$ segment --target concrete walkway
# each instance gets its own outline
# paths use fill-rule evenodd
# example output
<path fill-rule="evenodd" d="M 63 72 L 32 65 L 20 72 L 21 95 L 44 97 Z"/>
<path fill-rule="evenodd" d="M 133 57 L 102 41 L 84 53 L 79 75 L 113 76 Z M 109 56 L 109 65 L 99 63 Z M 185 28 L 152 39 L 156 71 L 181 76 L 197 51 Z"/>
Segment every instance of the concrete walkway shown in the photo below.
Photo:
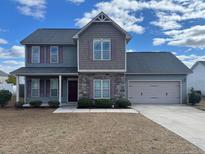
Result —
<path fill-rule="evenodd" d="M 148 118 L 155 122 L 172 131 L 187 140 L 200 148 L 205 151 L 205 111 L 202 111 L 189 106 L 181 105 L 136 105 L 132 107 Z"/>
<path fill-rule="evenodd" d="M 78 109 L 75 107 L 68 106 L 64 106 L 62 107 L 61 107 L 55 110 L 53 113 L 137 113 L 139 112 L 134 109 Z"/>

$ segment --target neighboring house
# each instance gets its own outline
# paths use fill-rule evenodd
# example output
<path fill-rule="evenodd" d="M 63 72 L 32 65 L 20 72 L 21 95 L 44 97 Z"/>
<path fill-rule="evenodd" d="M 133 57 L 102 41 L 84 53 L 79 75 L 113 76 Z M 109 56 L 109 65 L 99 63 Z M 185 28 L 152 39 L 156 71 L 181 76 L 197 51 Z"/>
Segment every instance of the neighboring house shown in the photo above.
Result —
<path fill-rule="evenodd" d="M 7 90 L 10 91 L 14 96 L 16 93 L 16 86 L 12 84 L 6 83 L 1 83 L 0 86 L 0 90 Z"/>
<path fill-rule="evenodd" d="M 79 98 L 86 97 L 97 99 L 114 99 L 122 97 L 127 97 L 133 103 L 186 103 L 186 75 L 191 72 L 188 68 L 171 53 L 163 52 L 140 52 L 126 53 L 126 44 L 130 41 L 131 37 L 128 33 L 102 12 L 94 18 L 94 19 L 81 29 L 39 29 L 35 31 L 20 43 L 26 46 L 25 55 L 26 59 L 25 66 L 12 72 L 17 78 L 17 88 L 18 86 L 18 76 L 25 76 L 26 81 L 25 100 L 27 102 L 34 100 L 41 100 L 46 103 L 49 100 L 59 100 L 61 104 L 67 104 L 76 103 Z M 17 100 L 19 99 L 17 89 Z"/>
<path fill-rule="evenodd" d="M 0 83 L 6 83 L 6 81 L 8 78 L 8 74 L 0 70 Z"/>
<path fill-rule="evenodd" d="M 205 97 L 205 61 L 199 61 L 195 63 L 191 68 L 191 69 L 193 72 L 193 73 L 188 75 L 187 77 L 188 87 L 188 92 L 190 92 L 191 88 L 194 88 L 194 90 L 198 90 L 201 91 L 202 95 L 204 95 Z"/>

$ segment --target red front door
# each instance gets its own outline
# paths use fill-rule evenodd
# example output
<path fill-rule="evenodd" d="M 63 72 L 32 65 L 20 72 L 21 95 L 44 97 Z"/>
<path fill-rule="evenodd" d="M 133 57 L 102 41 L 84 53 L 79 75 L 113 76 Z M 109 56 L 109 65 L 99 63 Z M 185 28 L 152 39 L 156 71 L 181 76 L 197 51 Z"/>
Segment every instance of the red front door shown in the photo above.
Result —
<path fill-rule="evenodd" d="M 77 81 L 68 81 L 68 101 L 71 102 L 77 102 L 77 96 L 78 94 L 77 93 L 77 88 L 78 90 L 77 86 L 78 88 Z"/>

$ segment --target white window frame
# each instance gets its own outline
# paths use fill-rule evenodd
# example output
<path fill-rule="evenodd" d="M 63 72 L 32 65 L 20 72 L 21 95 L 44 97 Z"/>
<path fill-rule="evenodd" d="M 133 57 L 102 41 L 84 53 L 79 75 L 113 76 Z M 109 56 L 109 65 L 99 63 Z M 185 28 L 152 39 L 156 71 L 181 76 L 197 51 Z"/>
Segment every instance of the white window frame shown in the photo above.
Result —
<path fill-rule="evenodd" d="M 110 61 L 111 59 L 111 39 L 93 39 L 93 60 L 98 61 Z M 103 47 L 103 42 L 109 42 L 110 46 L 109 55 L 109 59 L 104 59 L 103 56 L 103 50 L 104 52 Z M 95 42 L 99 42 L 100 40 L 101 46 L 101 52 L 100 50 L 101 54 L 101 58 L 100 59 L 96 59 L 95 56 L 95 51 L 94 53 L 95 49 L 94 47 L 95 43 Z"/>
<path fill-rule="evenodd" d="M 31 79 L 31 95 L 33 97 L 39 97 L 40 95 L 40 79 Z M 32 83 L 34 80 L 38 81 L 38 95 L 37 96 L 33 96 L 33 91 L 32 93 L 33 89 L 37 90 L 36 89 L 32 87 L 33 84 Z"/>
<path fill-rule="evenodd" d="M 40 62 L 40 46 L 32 46 L 32 52 L 31 56 L 32 58 L 31 57 L 32 64 L 39 64 Z M 33 51 L 34 53 L 34 48 L 38 48 L 38 62 L 34 62 L 33 55 L 34 55 Z"/>
<path fill-rule="evenodd" d="M 56 78 L 52 79 L 50 79 L 50 97 L 58 97 L 58 92 L 59 90 L 58 79 Z M 52 80 L 57 80 L 57 95 L 56 96 L 52 96 L 52 91 L 51 93 L 52 88 L 51 84 L 52 86 Z"/>
<path fill-rule="evenodd" d="M 93 80 L 93 98 L 96 99 L 110 99 L 110 88 L 111 88 L 110 84 L 110 80 L 108 79 L 97 79 Z M 101 97 L 97 98 L 95 96 L 95 83 L 96 81 L 100 81 L 101 83 Z M 109 83 L 109 97 L 103 97 L 103 81 L 108 81 Z"/>
<path fill-rule="evenodd" d="M 57 46 L 50 46 L 50 58 L 50 63 L 54 63 L 53 64 L 59 63 L 59 47 Z M 52 47 L 57 48 L 57 52 L 56 57 L 57 55 L 57 61 L 56 62 L 52 62 L 52 51 L 51 53 L 52 50 L 51 49 L 54 48 Z"/>

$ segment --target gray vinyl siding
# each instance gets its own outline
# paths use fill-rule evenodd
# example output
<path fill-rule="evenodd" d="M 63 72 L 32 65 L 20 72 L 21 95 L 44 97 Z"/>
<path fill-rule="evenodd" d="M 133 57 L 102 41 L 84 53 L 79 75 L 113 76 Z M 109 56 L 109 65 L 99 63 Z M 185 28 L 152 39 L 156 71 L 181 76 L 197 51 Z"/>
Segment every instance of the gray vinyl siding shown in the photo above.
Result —
<path fill-rule="evenodd" d="M 169 80 L 177 80 L 181 81 L 182 85 L 182 103 L 187 103 L 187 79 L 186 75 L 126 75 L 125 79 L 126 81 L 125 80 L 126 90 L 126 95 L 128 98 L 128 80 L 156 80 L 160 81 L 161 79 L 161 81 L 166 80 L 164 81 Z"/>
<path fill-rule="evenodd" d="M 79 69 L 121 69 L 125 70 L 125 35 L 114 27 L 111 23 L 92 23 L 85 31 L 80 34 L 79 39 Z M 93 58 L 93 40 L 96 39 L 101 39 L 99 38 L 111 39 L 111 60 L 107 61 L 94 61 Z"/>
<path fill-rule="evenodd" d="M 28 59 L 25 60 L 26 67 L 77 67 L 77 47 L 75 46 L 69 45 L 71 46 L 67 45 L 64 45 L 63 48 L 63 61 L 64 62 L 55 64 L 47 63 L 46 64 L 47 58 L 48 60 L 48 57 L 50 61 L 50 56 L 49 58 L 47 54 L 46 53 L 45 51 L 44 55 L 44 63 L 35 64 L 29 63 L 28 64 Z M 28 58 L 27 54 L 28 50 L 26 50 L 26 58 Z"/>

